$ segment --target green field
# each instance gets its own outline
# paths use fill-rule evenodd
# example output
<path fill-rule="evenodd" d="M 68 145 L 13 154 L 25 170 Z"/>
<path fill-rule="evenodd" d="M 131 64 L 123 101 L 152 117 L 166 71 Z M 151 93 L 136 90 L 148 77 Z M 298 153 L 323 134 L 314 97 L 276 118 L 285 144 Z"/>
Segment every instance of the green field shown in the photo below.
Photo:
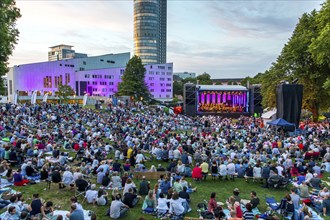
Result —
<path fill-rule="evenodd" d="M 266 211 L 267 207 L 265 200 L 265 196 L 272 196 L 279 200 L 289 191 L 285 189 L 267 189 L 260 187 L 263 185 L 259 182 L 251 182 L 246 183 L 244 179 L 235 179 L 235 181 L 229 180 L 212 180 L 210 175 L 206 181 L 199 183 L 194 183 L 189 177 L 187 180 L 192 183 L 194 187 L 197 187 L 197 192 L 191 193 L 191 205 L 192 211 L 185 216 L 194 217 L 199 217 L 196 208 L 197 204 L 207 199 L 208 202 L 211 192 L 217 192 L 217 200 L 224 203 L 227 198 L 232 195 L 233 188 L 239 188 L 241 192 L 240 195 L 242 199 L 250 199 L 250 191 L 256 191 L 261 201 L 259 208 L 260 211 Z M 61 206 L 61 209 L 68 210 L 70 209 L 70 197 L 74 196 L 74 191 L 66 188 L 59 190 L 57 185 L 53 184 L 49 190 L 46 183 L 42 182 L 34 185 L 30 185 L 22 187 L 14 187 L 15 190 L 24 193 L 25 200 L 29 203 L 34 193 L 39 193 L 41 198 L 45 201 L 52 201 L 57 206 Z M 155 217 L 150 215 L 142 214 L 141 210 L 143 199 L 140 199 L 138 206 L 130 210 L 128 214 L 124 219 L 137 219 L 142 216 L 147 219 L 155 219 Z M 108 206 L 104 207 L 91 205 L 84 202 L 83 205 L 84 209 L 94 211 L 96 214 L 98 219 L 109 219 L 104 215 Z M 139 180 L 134 180 L 135 184 L 139 186 Z M 151 186 L 152 188 L 156 181 L 151 181 Z M 82 202 L 83 196 L 79 197 L 79 201 Z M 93 177 L 92 182 L 96 181 Z M 108 194 L 112 194 L 110 190 Z"/>

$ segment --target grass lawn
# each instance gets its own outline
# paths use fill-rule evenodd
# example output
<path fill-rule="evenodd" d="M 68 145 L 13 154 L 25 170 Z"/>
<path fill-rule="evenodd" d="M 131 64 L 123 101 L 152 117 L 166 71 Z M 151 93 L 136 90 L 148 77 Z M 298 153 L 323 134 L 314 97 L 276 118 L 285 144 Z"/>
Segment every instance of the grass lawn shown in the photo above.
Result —
<path fill-rule="evenodd" d="M 201 183 L 193 183 L 193 185 L 197 187 L 197 192 L 191 193 L 191 207 L 193 211 L 187 214 L 186 216 L 193 217 L 199 217 L 196 208 L 197 204 L 206 200 L 208 201 L 211 192 L 217 192 L 217 201 L 225 202 L 226 199 L 232 195 L 233 188 L 239 188 L 241 192 L 241 199 L 250 199 L 250 191 L 252 190 L 256 191 L 261 201 L 259 208 L 260 211 L 265 211 L 267 208 L 265 201 L 265 196 L 272 196 L 279 200 L 288 192 L 288 190 L 282 189 L 266 189 L 261 187 L 261 183 L 251 181 L 247 183 L 242 179 L 236 179 L 235 181 L 229 180 L 212 180 L 210 176 L 206 181 Z M 29 204 L 34 193 L 39 193 L 41 198 L 47 201 L 52 201 L 55 205 L 59 205 L 65 210 L 70 210 L 70 197 L 74 196 L 74 191 L 68 190 L 70 189 L 59 190 L 57 185 L 53 185 L 49 191 L 45 182 L 23 187 L 14 187 L 14 189 L 23 193 L 26 200 Z M 141 199 L 137 207 L 130 210 L 128 215 L 124 219 L 137 219 L 142 216 L 148 219 L 155 219 L 155 216 L 146 215 L 141 213 L 141 207 L 144 199 Z M 90 205 L 85 202 L 83 205 L 84 209 L 94 211 L 99 219 L 109 219 L 104 215 L 108 206 L 104 207 Z M 151 187 L 157 182 L 155 181 L 151 181 Z M 135 181 L 136 185 L 138 186 L 140 182 Z M 81 202 L 83 198 L 80 196 L 79 201 Z M 191 182 L 191 178 L 186 179 Z M 108 194 L 111 194 L 110 190 Z"/>

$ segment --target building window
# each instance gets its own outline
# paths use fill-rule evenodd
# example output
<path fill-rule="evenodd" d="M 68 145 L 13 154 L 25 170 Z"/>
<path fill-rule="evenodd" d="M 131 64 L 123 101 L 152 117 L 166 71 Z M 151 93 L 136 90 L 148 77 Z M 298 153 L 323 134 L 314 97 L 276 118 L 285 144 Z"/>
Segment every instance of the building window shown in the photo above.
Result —
<path fill-rule="evenodd" d="M 150 89 L 150 92 L 154 92 L 154 89 Z"/>
<path fill-rule="evenodd" d="M 100 85 L 107 85 L 107 82 L 100 82 Z"/>
<path fill-rule="evenodd" d="M 52 88 L 52 77 L 51 76 L 47 76 L 43 78 L 44 88 Z"/>
<path fill-rule="evenodd" d="M 172 73 L 171 72 L 167 72 L 166 75 L 172 75 Z"/>
<path fill-rule="evenodd" d="M 86 65 L 86 61 L 83 61 L 83 65 Z"/>
<path fill-rule="evenodd" d="M 150 83 L 150 86 L 154 86 L 154 83 Z"/>
<path fill-rule="evenodd" d="M 123 75 L 125 70 L 124 69 L 120 69 L 120 74 Z"/>
<path fill-rule="evenodd" d="M 153 71 L 149 71 L 149 74 L 152 75 L 155 73 Z"/>
<path fill-rule="evenodd" d="M 158 69 L 165 69 L 165 66 L 158 66 Z"/>
<path fill-rule="evenodd" d="M 156 75 L 159 75 L 159 72 L 156 72 Z"/>
<path fill-rule="evenodd" d="M 160 78 L 160 81 L 165 81 L 165 78 Z"/>
<path fill-rule="evenodd" d="M 90 74 L 85 74 L 85 78 L 90 78 Z"/>
<path fill-rule="evenodd" d="M 161 83 L 160 86 L 164 86 L 164 83 Z"/>
<path fill-rule="evenodd" d="M 65 83 L 66 85 L 70 83 L 70 75 L 71 74 L 67 73 L 65 75 Z"/>
<path fill-rule="evenodd" d="M 92 88 L 92 91 L 97 91 L 97 88 Z"/>
<path fill-rule="evenodd" d="M 154 77 L 149 77 L 149 80 L 154 80 Z"/>
<path fill-rule="evenodd" d="M 97 85 L 97 83 L 98 82 L 94 81 L 93 80 L 92 85 Z"/>
<path fill-rule="evenodd" d="M 170 89 L 166 89 L 166 92 L 171 92 L 173 90 Z"/>
<path fill-rule="evenodd" d="M 166 86 L 169 87 L 173 85 L 171 83 L 167 83 Z"/>
<path fill-rule="evenodd" d="M 102 88 L 102 92 L 107 92 L 107 89 L 106 88 Z"/>
<path fill-rule="evenodd" d="M 109 85 L 114 85 L 114 82 L 109 82 Z"/>
<path fill-rule="evenodd" d="M 163 89 L 161 89 L 161 92 L 165 92 L 165 90 Z"/>
<path fill-rule="evenodd" d="M 172 81 L 172 79 L 171 78 L 167 78 L 167 81 Z"/>
<path fill-rule="evenodd" d="M 170 66 L 169 65 L 168 70 L 172 70 L 172 67 Z"/>

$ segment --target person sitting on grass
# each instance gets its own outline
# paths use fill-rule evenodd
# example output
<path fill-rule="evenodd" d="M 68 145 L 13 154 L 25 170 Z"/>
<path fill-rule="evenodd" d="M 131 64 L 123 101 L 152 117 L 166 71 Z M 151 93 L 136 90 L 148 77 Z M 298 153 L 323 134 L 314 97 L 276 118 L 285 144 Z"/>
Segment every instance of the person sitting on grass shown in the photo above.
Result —
<path fill-rule="evenodd" d="M 159 218 L 164 217 L 167 212 L 168 212 L 169 208 L 167 203 L 170 201 L 166 198 L 165 197 L 163 193 L 161 193 L 160 192 L 159 197 L 157 201 L 157 208 L 156 206 L 157 213 L 157 217 Z"/>
<path fill-rule="evenodd" d="M 96 186 L 95 184 L 92 184 L 90 189 L 86 191 L 84 200 L 86 199 L 88 204 L 95 204 L 96 202 L 97 197 L 98 193 L 98 192 L 99 191 L 95 190 Z"/>
<path fill-rule="evenodd" d="M 83 211 L 77 208 L 76 204 L 71 204 L 71 208 L 70 213 L 67 213 L 66 217 L 70 219 L 68 220 L 80 220 L 84 219 L 84 215 Z"/>
<path fill-rule="evenodd" d="M 214 209 L 218 208 L 217 207 L 217 203 L 215 197 L 216 199 L 216 193 L 214 192 L 212 192 L 210 198 L 209 202 L 208 203 L 208 211 L 213 213 L 214 215 Z"/>
<path fill-rule="evenodd" d="M 13 178 L 14 176 L 14 185 L 17 186 L 24 186 L 28 184 L 29 182 L 29 180 L 23 178 L 23 177 L 20 172 L 21 172 L 21 168 L 20 168 L 14 173 Z"/>
<path fill-rule="evenodd" d="M 200 181 L 202 178 L 202 169 L 200 168 L 198 163 L 196 163 L 196 164 L 192 171 L 192 177 L 195 181 L 196 180 Z"/>
<path fill-rule="evenodd" d="M 232 196 L 228 199 L 227 203 L 228 209 L 231 211 L 235 211 L 238 218 L 242 218 L 243 217 L 243 213 L 239 202 L 235 200 L 235 198 L 236 197 Z"/>
<path fill-rule="evenodd" d="M 105 190 L 101 189 L 98 190 L 97 200 L 96 198 L 97 205 L 102 206 L 104 206 L 108 204 L 108 194 Z"/>
<path fill-rule="evenodd" d="M 182 199 L 180 199 L 178 193 L 174 192 L 171 199 L 170 198 L 170 202 L 169 200 L 170 206 L 169 213 L 173 214 L 173 215 L 178 217 L 179 219 L 184 215 L 185 211 L 185 209 L 183 205 L 182 204 Z"/>
<path fill-rule="evenodd" d="M 255 191 L 251 191 L 250 196 L 251 194 L 251 198 L 250 203 L 252 205 L 252 209 L 258 208 L 256 207 L 260 204 L 260 200 L 257 196 L 257 193 Z"/>
<path fill-rule="evenodd" d="M 156 198 L 155 198 L 152 190 L 149 190 L 148 194 L 145 198 L 144 202 L 142 206 L 142 211 L 147 214 L 154 213 L 156 206 Z"/>
<path fill-rule="evenodd" d="M 41 218 L 44 219 L 48 220 L 49 219 L 56 219 L 57 217 L 58 216 L 53 216 L 53 203 L 50 201 L 46 202 L 41 208 Z"/>
<path fill-rule="evenodd" d="M 138 202 L 141 197 L 136 195 L 133 190 L 133 188 L 130 188 L 126 194 L 125 192 L 123 199 L 123 203 L 130 207 L 131 208 L 135 207 L 136 206 Z"/>
<path fill-rule="evenodd" d="M 121 195 L 119 194 L 117 194 L 114 201 L 112 201 L 110 208 L 110 217 L 113 219 L 118 219 L 124 216 L 129 209 L 129 207 L 122 202 L 121 199 Z"/>
<path fill-rule="evenodd" d="M 246 210 L 244 211 L 243 216 L 244 220 L 252 220 L 254 219 L 254 215 L 252 211 L 252 205 L 251 203 L 247 203 L 245 206 Z"/>

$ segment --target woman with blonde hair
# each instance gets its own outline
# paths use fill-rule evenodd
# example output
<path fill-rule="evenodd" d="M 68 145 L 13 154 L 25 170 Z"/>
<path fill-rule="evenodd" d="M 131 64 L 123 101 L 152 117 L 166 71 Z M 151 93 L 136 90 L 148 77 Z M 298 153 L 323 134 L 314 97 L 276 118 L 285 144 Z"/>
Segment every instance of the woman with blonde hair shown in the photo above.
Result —
<path fill-rule="evenodd" d="M 154 165 L 152 165 L 149 171 L 150 172 L 157 172 L 157 170 Z"/>
<path fill-rule="evenodd" d="M 159 190 L 159 185 L 157 182 L 154 186 L 153 192 L 154 196 L 156 199 L 157 201 L 159 197 L 159 195 L 161 192 L 160 188 Z"/>
<path fill-rule="evenodd" d="M 123 194 L 123 195 L 128 192 L 129 189 L 132 188 L 133 188 L 133 191 L 136 191 L 136 186 L 134 182 L 133 182 L 131 178 L 128 178 L 124 187 Z"/>
<path fill-rule="evenodd" d="M 156 206 L 156 198 L 154 196 L 153 190 L 149 190 L 148 194 L 145 199 L 142 207 L 142 211 L 147 214 L 149 214 L 154 213 Z"/>

